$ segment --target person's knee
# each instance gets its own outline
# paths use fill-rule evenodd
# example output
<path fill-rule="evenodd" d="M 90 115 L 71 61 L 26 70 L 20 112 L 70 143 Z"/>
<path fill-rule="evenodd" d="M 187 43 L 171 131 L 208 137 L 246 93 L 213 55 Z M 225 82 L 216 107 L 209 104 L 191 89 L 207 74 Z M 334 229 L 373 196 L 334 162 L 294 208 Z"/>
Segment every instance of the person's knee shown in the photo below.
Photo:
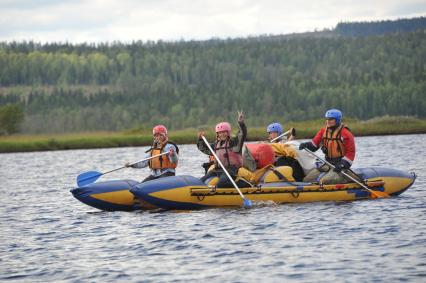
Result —
<path fill-rule="evenodd" d="M 346 181 L 341 174 L 334 172 L 336 171 L 331 170 L 322 178 L 321 179 L 321 183 L 326 184 L 334 184 L 345 183 Z"/>
<path fill-rule="evenodd" d="M 303 179 L 304 182 L 313 182 L 317 181 L 317 179 L 321 173 L 319 170 L 314 168 L 315 169 L 313 169 L 309 172 L 308 173 Z"/>

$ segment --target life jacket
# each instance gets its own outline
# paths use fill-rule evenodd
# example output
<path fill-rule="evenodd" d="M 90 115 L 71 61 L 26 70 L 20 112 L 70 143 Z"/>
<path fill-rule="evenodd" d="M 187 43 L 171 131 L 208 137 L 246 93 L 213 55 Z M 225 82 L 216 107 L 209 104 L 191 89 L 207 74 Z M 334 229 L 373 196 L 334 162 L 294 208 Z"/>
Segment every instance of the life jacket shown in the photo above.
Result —
<path fill-rule="evenodd" d="M 266 172 L 262 179 L 264 183 L 268 183 L 275 182 L 283 181 L 294 182 L 295 180 L 293 173 L 294 171 L 292 167 L 288 166 L 277 166 L 279 167 L 272 168 Z"/>
<path fill-rule="evenodd" d="M 237 181 L 241 179 L 245 180 L 251 183 L 252 184 L 258 184 L 261 179 L 265 174 L 266 172 L 272 168 L 274 168 L 274 166 L 270 164 L 262 168 L 258 169 L 253 172 L 243 167 L 239 168 L 236 180 Z"/>
<path fill-rule="evenodd" d="M 218 140 L 215 145 L 215 152 L 219 159 L 225 167 L 235 166 L 236 168 L 240 168 L 242 165 L 242 155 L 239 153 L 233 151 L 229 144 L 230 144 L 230 140 L 229 139 L 222 144 L 224 145 L 219 145 L 222 143 Z"/>
<path fill-rule="evenodd" d="M 343 128 L 345 128 L 349 130 L 344 124 L 341 124 L 336 128 L 334 130 L 330 128 L 326 128 L 323 134 L 322 140 L 323 142 L 323 146 L 321 146 L 325 149 L 326 155 L 329 158 L 339 158 L 344 157 L 346 153 L 346 149 L 343 143 L 341 136 Z"/>
<path fill-rule="evenodd" d="M 164 169 L 169 168 L 173 169 L 177 167 L 177 163 L 171 163 L 169 159 L 166 155 L 163 155 L 149 160 L 149 167 L 152 169 Z M 163 144 L 161 144 L 155 143 L 147 152 L 151 151 L 151 156 L 154 156 L 163 153 L 163 150 L 165 146 L 169 143 L 175 146 L 177 155 L 179 153 L 179 149 L 177 145 L 173 142 L 172 141 L 168 141 Z"/>

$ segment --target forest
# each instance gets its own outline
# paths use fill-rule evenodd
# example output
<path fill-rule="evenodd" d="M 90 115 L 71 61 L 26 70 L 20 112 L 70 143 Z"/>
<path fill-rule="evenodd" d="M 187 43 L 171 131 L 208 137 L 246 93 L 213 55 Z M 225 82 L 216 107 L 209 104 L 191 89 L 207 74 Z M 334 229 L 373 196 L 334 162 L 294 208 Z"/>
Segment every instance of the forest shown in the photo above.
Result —
<path fill-rule="evenodd" d="M 265 36 L 231 39 L 213 39 L 205 41 L 155 42 L 136 41 L 129 43 L 118 42 L 94 44 L 15 42 L 0 42 L 0 115 L 3 107 L 15 105 L 24 112 L 20 132 L 31 134 L 94 131 L 114 131 L 135 128 L 150 128 L 153 124 L 163 123 L 172 129 L 179 129 L 209 125 L 225 120 L 235 123 L 237 110 L 244 110 L 248 126 L 263 126 L 273 121 L 283 122 L 316 119 L 323 116 L 325 110 L 331 107 L 341 109 L 345 116 L 363 120 L 387 115 L 426 118 L 426 31 L 425 17 L 412 20 L 413 29 L 402 32 L 400 28 L 371 35 L 355 36 L 341 36 L 344 31 L 354 30 L 359 24 L 341 23 L 337 25 L 333 36 L 309 36 L 303 37 Z M 384 23 L 368 23 L 377 27 Z M 391 22 L 394 27 L 402 26 Z"/>

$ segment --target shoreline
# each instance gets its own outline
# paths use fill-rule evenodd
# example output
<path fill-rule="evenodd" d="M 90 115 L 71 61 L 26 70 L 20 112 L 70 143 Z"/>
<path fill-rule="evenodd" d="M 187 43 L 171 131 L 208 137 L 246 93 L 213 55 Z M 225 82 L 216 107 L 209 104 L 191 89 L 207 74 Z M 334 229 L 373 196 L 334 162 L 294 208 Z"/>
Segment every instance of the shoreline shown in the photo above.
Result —
<path fill-rule="evenodd" d="M 152 136 L 150 131 L 130 130 L 124 132 L 98 132 L 42 135 L 26 135 L 0 136 L 0 153 L 64 150 L 105 148 L 123 147 L 144 146 L 148 146 L 152 144 Z M 356 137 L 367 136 L 402 135 L 417 134 L 426 134 L 426 119 L 418 119 L 407 117 L 384 117 L 367 121 L 359 121 L 355 120 L 343 121 L 349 127 Z M 296 139 L 308 139 L 313 137 L 323 124 L 323 119 L 320 120 L 299 122 L 289 122 L 284 128 L 295 127 L 297 132 Z M 192 144 L 196 143 L 198 129 L 192 128 L 183 130 L 170 131 L 169 139 L 179 144 Z M 266 141 L 266 127 L 249 127 L 247 141 Z M 206 133 L 206 137 L 210 140 L 214 140 L 214 133 L 211 125 L 210 130 L 203 129 Z M 234 128 L 233 134 L 236 133 Z"/>
<path fill-rule="evenodd" d="M 48 151 L 67 150 L 90 149 L 115 148 L 118 147 L 137 147 L 150 146 L 153 142 L 145 142 L 129 141 L 127 137 L 119 138 L 113 137 L 109 140 L 99 141 L 96 139 L 89 138 L 84 140 L 79 139 L 59 140 L 52 136 L 51 138 L 42 139 L 38 141 L 2 141 L 0 138 L 0 153 L 18 153 L 29 152 Z M 355 133 L 355 137 L 379 136 L 398 135 L 407 135 L 426 134 L 426 130 L 415 132 L 393 133 L 372 133 L 361 135 Z M 175 139 L 172 134 L 170 139 L 178 144 L 196 144 L 196 136 L 192 137 L 182 138 Z M 248 137 L 247 142 L 261 141 L 266 141 L 266 136 L 262 137 Z M 303 140 L 312 138 L 315 133 L 308 137 L 297 136 L 295 140 Z M 214 136 L 206 133 L 207 140 L 213 140 Z M 145 136 L 140 136 L 139 139 L 145 139 Z M 129 137 L 133 139 L 134 137 Z"/>

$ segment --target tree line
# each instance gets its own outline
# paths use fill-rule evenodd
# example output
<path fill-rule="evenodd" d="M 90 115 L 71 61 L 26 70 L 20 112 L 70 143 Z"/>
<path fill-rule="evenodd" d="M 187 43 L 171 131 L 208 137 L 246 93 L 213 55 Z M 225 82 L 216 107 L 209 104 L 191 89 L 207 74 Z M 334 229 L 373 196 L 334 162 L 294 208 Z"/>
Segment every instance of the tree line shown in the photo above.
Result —
<path fill-rule="evenodd" d="M 22 108 L 25 115 L 21 130 L 26 133 L 69 132 L 99 130 L 120 130 L 136 127 L 150 127 L 154 124 L 163 123 L 173 129 L 211 125 L 222 120 L 236 120 L 236 110 L 244 110 L 249 126 L 261 126 L 274 121 L 282 122 L 315 119 L 323 116 L 325 109 L 332 107 L 340 108 L 346 116 L 363 119 L 386 115 L 406 115 L 424 118 L 426 113 L 426 31 L 422 29 L 414 32 L 361 37 L 311 37 L 291 38 L 262 36 L 247 38 L 220 40 L 169 42 L 144 42 L 100 44 L 39 44 L 32 42 L 0 43 L 0 105 L 14 104 Z"/>

